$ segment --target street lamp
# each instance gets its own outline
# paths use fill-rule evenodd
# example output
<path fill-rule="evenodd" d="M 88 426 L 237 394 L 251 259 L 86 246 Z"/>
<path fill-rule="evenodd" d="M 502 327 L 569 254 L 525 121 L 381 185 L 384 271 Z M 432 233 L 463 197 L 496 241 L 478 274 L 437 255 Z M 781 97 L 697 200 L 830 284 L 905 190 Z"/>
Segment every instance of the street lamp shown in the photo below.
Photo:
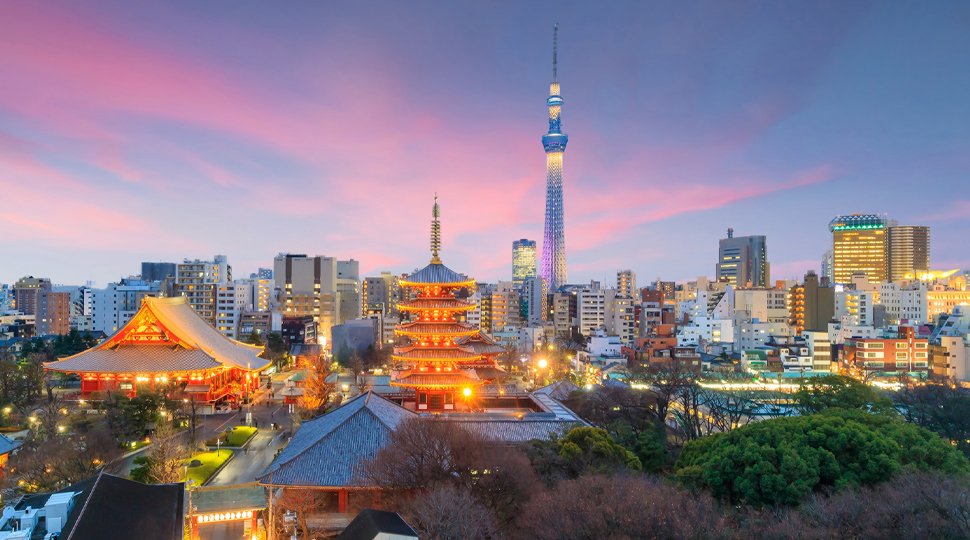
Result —
<path fill-rule="evenodd" d="M 546 368 L 548 364 L 546 360 L 544 359 L 540 359 L 538 362 L 538 364 L 539 368 L 544 369 Z"/>

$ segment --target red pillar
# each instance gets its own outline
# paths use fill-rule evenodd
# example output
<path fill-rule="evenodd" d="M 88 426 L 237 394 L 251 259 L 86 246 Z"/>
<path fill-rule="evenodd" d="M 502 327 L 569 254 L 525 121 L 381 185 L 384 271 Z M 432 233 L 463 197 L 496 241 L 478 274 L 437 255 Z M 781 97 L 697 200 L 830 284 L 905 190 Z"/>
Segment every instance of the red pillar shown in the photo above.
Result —
<path fill-rule="evenodd" d="M 338 493 L 338 513 L 342 514 L 347 513 L 348 509 L 348 490 L 340 490 Z"/>
<path fill-rule="evenodd" d="M 198 529 L 198 516 L 194 517 L 193 516 L 192 531 L 190 540 L 195 540 L 199 538 Z"/>
<path fill-rule="evenodd" d="M 253 515 L 251 522 L 251 534 L 254 538 L 258 530 L 257 529 L 258 525 L 257 514 L 254 510 Z"/>

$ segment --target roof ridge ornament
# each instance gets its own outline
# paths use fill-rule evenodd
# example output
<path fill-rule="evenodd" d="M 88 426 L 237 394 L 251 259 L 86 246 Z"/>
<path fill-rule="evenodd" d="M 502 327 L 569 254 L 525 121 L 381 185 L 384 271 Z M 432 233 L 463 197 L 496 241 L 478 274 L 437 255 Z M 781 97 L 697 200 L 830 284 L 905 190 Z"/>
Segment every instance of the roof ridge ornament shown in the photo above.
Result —
<path fill-rule="evenodd" d="M 431 260 L 431 264 L 442 264 L 437 252 L 441 249 L 441 232 L 439 219 L 440 215 L 440 207 L 438 203 L 438 197 L 435 192 L 435 202 L 433 208 L 433 218 L 431 230 L 431 249 L 433 256 Z"/>

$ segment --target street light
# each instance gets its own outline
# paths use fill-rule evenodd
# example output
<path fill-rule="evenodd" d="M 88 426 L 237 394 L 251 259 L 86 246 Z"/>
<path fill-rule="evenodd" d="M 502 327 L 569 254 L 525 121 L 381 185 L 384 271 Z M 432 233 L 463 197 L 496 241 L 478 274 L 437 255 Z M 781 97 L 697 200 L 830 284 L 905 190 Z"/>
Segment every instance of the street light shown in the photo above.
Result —
<path fill-rule="evenodd" d="M 540 359 L 538 363 L 539 368 L 544 369 L 546 368 L 548 364 L 546 360 L 544 359 Z"/>
<path fill-rule="evenodd" d="M 463 391 L 464 396 L 468 397 L 471 396 L 471 389 L 469 388 L 465 388 Z"/>

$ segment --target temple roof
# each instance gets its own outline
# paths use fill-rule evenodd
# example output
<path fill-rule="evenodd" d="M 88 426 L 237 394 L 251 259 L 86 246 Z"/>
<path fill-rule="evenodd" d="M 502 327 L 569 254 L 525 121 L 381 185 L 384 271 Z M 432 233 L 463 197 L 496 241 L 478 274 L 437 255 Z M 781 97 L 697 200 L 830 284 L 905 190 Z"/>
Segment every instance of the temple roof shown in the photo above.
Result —
<path fill-rule="evenodd" d="M 264 473 L 256 479 L 261 483 L 275 485 L 301 485 L 327 487 L 362 487 L 368 484 L 361 476 L 363 462 L 374 457 L 386 443 L 392 430 L 404 419 L 418 415 L 376 394 L 368 392 L 354 397 L 335 410 L 314 420 L 302 423 L 290 442 Z"/>
<path fill-rule="evenodd" d="M 461 346 L 472 350 L 481 355 L 492 355 L 505 353 L 507 349 L 491 338 L 480 331 L 476 334 L 459 338 L 454 342 Z"/>
<path fill-rule="evenodd" d="M 476 375 L 483 380 L 493 380 L 503 378 L 508 376 L 508 373 L 502 369 L 492 366 L 486 367 L 478 367 L 474 368 Z"/>
<path fill-rule="evenodd" d="M 257 480 L 260 484 L 276 486 L 307 486 L 337 488 L 370 487 L 362 474 L 366 461 L 372 458 L 389 443 L 391 432 L 403 421 L 420 415 L 374 393 L 366 393 L 353 398 L 337 409 L 319 418 L 303 423 L 280 455 Z M 482 415 L 481 419 L 469 419 L 467 414 L 454 419 L 447 415 L 440 415 L 441 421 L 452 421 L 490 441 L 507 444 L 523 442 L 536 438 L 545 439 L 552 433 L 562 436 L 573 428 L 587 425 L 573 415 L 553 415 L 546 413 L 536 418 L 495 420 Z"/>
<path fill-rule="evenodd" d="M 417 298 L 413 300 L 399 302 L 397 305 L 400 310 L 412 311 L 417 310 L 432 310 L 436 309 L 445 310 L 466 310 L 473 309 L 477 306 L 470 302 L 465 301 L 453 298 Z"/>
<path fill-rule="evenodd" d="M 426 284 L 441 284 L 439 285 L 452 284 L 457 285 L 474 283 L 474 280 L 469 278 L 464 274 L 460 274 L 452 270 L 440 263 L 433 263 L 420 270 L 398 281 L 402 286 L 406 286 Z"/>
<path fill-rule="evenodd" d="M 66 372 L 158 373 L 201 371 L 218 368 L 223 365 L 201 350 L 189 350 L 177 345 L 122 344 L 113 349 L 104 349 L 94 348 L 83 353 L 44 365 L 48 369 Z"/>
<path fill-rule="evenodd" d="M 210 369 L 222 366 L 256 371 L 268 366 L 271 362 L 258 356 L 262 351 L 262 347 L 245 344 L 228 338 L 206 322 L 189 304 L 186 297 L 160 298 L 146 297 L 139 310 L 128 323 L 103 343 L 76 355 L 45 365 L 47 369 L 71 372 L 97 372 L 101 371 L 124 372 L 165 372 Z"/>

